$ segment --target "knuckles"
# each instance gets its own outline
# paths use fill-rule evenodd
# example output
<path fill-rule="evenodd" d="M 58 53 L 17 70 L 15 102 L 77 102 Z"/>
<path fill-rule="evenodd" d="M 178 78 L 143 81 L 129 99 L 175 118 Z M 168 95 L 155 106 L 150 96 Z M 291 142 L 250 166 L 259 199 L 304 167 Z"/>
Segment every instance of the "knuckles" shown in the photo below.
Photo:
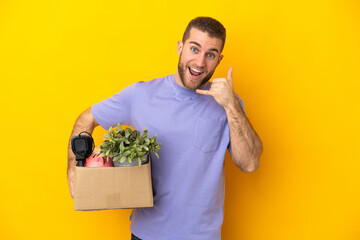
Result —
<path fill-rule="evenodd" d="M 224 82 L 226 82 L 227 79 L 225 78 L 216 78 L 212 80 L 213 83 Z"/>

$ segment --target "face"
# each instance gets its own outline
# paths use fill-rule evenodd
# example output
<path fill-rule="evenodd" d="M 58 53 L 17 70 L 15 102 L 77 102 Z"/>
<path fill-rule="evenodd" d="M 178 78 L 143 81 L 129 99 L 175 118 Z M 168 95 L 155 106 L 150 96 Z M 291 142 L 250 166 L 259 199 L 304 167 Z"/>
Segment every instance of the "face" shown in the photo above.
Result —
<path fill-rule="evenodd" d="M 179 60 L 177 72 L 175 79 L 178 84 L 188 89 L 193 90 L 200 88 L 211 78 L 216 68 L 220 62 L 223 57 L 220 53 L 222 44 L 222 40 L 218 38 L 211 37 L 206 33 L 199 30 L 193 27 L 190 31 L 190 35 L 188 39 L 183 43 L 179 40 L 177 51 L 180 57 Z"/>

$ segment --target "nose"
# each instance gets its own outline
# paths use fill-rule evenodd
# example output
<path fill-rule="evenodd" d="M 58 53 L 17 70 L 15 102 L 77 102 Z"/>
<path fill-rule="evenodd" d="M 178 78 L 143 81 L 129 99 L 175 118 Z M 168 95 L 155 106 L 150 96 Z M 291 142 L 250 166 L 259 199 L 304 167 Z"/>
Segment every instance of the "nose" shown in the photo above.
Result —
<path fill-rule="evenodd" d="M 198 68 L 199 67 L 204 67 L 205 65 L 205 55 L 203 54 L 198 54 L 196 57 L 195 62 Z"/>

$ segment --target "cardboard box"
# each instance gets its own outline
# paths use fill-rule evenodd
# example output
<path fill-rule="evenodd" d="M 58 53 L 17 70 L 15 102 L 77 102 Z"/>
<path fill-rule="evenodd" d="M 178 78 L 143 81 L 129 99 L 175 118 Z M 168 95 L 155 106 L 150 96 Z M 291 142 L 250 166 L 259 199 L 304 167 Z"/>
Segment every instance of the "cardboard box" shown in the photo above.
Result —
<path fill-rule="evenodd" d="M 133 208 L 153 207 L 153 194 L 151 176 L 151 158 L 149 162 L 140 166 L 114 167 L 103 167 L 99 168 L 81 167 L 76 167 L 75 171 L 74 192 L 74 206 L 75 210 L 103 210 L 110 209 Z"/>

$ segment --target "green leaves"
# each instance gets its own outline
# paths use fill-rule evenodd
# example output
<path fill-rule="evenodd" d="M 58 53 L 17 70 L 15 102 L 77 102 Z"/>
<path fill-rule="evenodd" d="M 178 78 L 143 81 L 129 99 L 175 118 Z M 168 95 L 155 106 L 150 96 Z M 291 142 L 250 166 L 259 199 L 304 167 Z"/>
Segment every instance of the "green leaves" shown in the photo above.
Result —
<path fill-rule="evenodd" d="M 113 158 L 113 161 L 117 161 L 121 163 L 127 161 L 130 163 L 135 159 L 139 165 L 146 160 L 144 156 L 150 153 L 150 152 L 154 152 L 159 159 L 159 155 L 157 153 L 161 147 L 161 143 L 157 143 L 156 140 L 157 135 L 155 134 L 152 138 L 148 138 L 149 133 L 145 127 L 142 134 L 137 130 L 133 130 L 128 127 L 123 130 L 120 124 L 117 124 L 117 128 L 115 130 L 110 127 L 107 134 L 106 132 L 102 138 L 106 140 L 101 144 L 100 149 L 100 156 L 109 158 Z"/>
<path fill-rule="evenodd" d="M 124 152 L 125 146 L 124 148 L 124 144 L 123 140 L 120 144 L 119 149 L 121 154 L 121 152 Z"/>
<path fill-rule="evenodd" d="M 107 139 L 111 137 L 110 134 L 106 133 L 105 132 L 103 139 Z"/>
<path fill-rule="evenodd" d="M 118 161 L 122 158 L 120 157 L 122 156 L 118 155 L 112 159 L 114 160 L 112 161 Z"/>
<path fill-rule="evenodd" d="M 124 163 L 126 159 L 126 157 L 125 156 L 121 157 L 120 162 L 120 163 Z"/>

